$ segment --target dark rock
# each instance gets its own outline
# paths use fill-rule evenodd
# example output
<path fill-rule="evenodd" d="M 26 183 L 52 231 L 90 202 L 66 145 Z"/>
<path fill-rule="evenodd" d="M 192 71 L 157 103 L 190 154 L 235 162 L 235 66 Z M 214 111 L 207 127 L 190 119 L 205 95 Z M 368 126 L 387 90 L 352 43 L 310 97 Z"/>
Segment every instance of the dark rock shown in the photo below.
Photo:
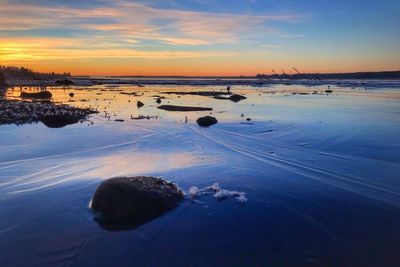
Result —
<path fill-rule="evenodd" d="M 211 116 L 204 116 L 206 117 L 201 117 L 197 119 L 198 126 L 199 125 L 203 127 L 208 127 L 217 123 L 218 122 L 216 118 Z"/>
<path fill-rule="evenodd" d="M 248 118 L 245 120 L 250 121 L 251 121 L 251 118 Z"/>
<path fill-rule="evenodd" d="M 162 105 L 157 108 L 168 111 L 180 111 L 184 112 L 195 111 L 208 111 L 213 110 L 212 108 L 204 107 L 200 107 L 184 106 L 166 105 Z"/>
<path fill-rule="evenodd" d="M 217 97 L 221 95 L 230 95 L 231 93 L 219 91 L 173 91 L 169 92 L 163 92 L 163 94 L 168 94 L 185 95 L 194 95 L 212 97 Z"/>
<path fill-rule="evenodd" d="M 124 120 L 122 119 L 116 119 L 113 121 L 120 122 L 124 122 Z"/>
<path fill-rule="evenodd" d="M 242 100 L 247 99 L 245 96 L 237 94 L 234 94 L 230 96 L 229 99 L 234 102 L 238 102 Z"/>
<path fill-rule="evenodd" d="M 234 94 L 229 97 L 224 96 L 222 95 L 218 95 L 214 96 L 215 99 L 224 100 L 230 100 L 234 102 L 238 102 L 242 100 L 247 99 L 245 96 L 237 94 Z"/>
<path fill-rule="evenodd" d="M 145 105 L 144 104 L 144 103 L 140 101 L 137 101 L 137 107 L 140 108 Z"/>
<path fill-rule="evenodd" d="M 71 98 L 74 97 L 74 93 L 72 92 L 70 92 L 69 95 Z"/>
<path fill-rule="evenodd" d="M 67 125 L 72 124 L 79 122 L 80 118 L 72 116 L 56 115 L 46 115 L 48 116 L 44 116 L 39 120 L 48 127 L 51 128 L 61 128 Z"/>
<path fill-rule="evenodd" d="M 91 208 L 96 212 L 98 216 L 96 220 L 103 226 L 107 225 L 112 228 L 112 224 L 125 223 L 130 223 L 134 226 L 158 217 L 177 206 L 183 198 L 183 193 L 176 185 L 159 178 L 140 176 L 138 177 L 120 177 L 107 180 L 101 183 L 94 194 L 91 204 Z"/>
<path fill-rule="evenodd" d="M 156 101 L 156 103 L 160 104 L 162 102 L 160 98 L 157 98 Z"/>
<path fill-rule="evenodd" d="M 328 93 L 329 94 L 334 92 L 330 89 L 328 89 L 324 91 L 326 92 L 324 93 Z"/>
<path fill-rule="evenodd" d="M 32 93 L 26 92 L 21 92 L 20 97 L 23 98 L 41 99 L 47 99 L 52 98 L 52 96 L 51 92 L 47 91 L 42 91 L 40 92 L 36 92 Z"/>

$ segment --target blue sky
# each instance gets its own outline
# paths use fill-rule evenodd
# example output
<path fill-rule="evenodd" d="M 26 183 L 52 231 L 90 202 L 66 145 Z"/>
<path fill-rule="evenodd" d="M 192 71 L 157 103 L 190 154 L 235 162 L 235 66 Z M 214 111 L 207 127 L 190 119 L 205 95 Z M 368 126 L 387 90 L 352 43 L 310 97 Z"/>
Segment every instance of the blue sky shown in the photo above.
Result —
<path fill-rule="evenodd" d="M 0 0 L 0 64 L 11 65 L 23 65 L 40 70 L 70 71 L 77 74 L 124 74 L 250 75 L 260 73 L 270 73 L 272 69 L 290 69 L 295 66 L 304 71 L 315 72 L 328 72 L 382 70 L 400 70 L 400 1 L 389 0 L 377 1 L 350 0 L 346 1 L 241 0 L 188 0 L 155 0 L 139 1 L 115 0 L 66 1 L 34 0 Z"/>

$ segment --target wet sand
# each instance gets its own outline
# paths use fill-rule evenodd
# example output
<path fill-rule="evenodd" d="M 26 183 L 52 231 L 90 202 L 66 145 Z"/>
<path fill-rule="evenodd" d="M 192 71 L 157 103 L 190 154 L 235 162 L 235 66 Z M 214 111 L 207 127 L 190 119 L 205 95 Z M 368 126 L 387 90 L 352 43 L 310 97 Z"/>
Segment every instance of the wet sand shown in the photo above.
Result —
<path fill-rule="evenodd" d="M 54 101 L 82 108 L 95 108 L 101 113 L 90 116 L 89 121 L 54 130 L 41 124 L 0 125 L 0 266 L 65 265 L 81 266 L 104 265 L 135 266 L 163 266 L 166 262 L 175 266 L 397 266 L 399 262 L 398 249 L 400 242 L 400 145 L 397 140 L 400 133 L 400 97 L 398 89 L 384 88 L 370 90 L 331 86 L 332 94 L 324 93 L 328 86 L 305 86 L 234 87 L 232 92 L 244 95 L 248 98 L 237 103 L 202 95 L 162 94 L 173 91 L 223 91 L 225 87 L 207 86 L 127 86 L 109 87 L 104 85 L 91 87 L 47 88 L 52 92 Z M 133 230 L 116 232 L 105 231 L 94 220 L 88 204 L 97 187 L 103 180 L 113 177 L 139 175 L 162 177 L 175 183 L 187 193 L 191 187 L 205 188 L 216 182 L 224 189 L 246 193 L 247 202 L 239 203 L 233 199 L 217 200 L 211 194 L 203 196 L 196 201 L 185 201 L 176 209 Z M 210 107 L 213 111 L 174 112 L 157 109 L 159 105 Z M 216 117 L 219 122 L 207 129 L 196 125 L 196 118 L 208 115 Z M 7 99 L 19 99 L 20 89 L 6 91 Z M 160 104 L 156 103 L 155 95 L 167 97 Z M 139 109 L 135 104 L 141 100 L 145 105 Z M 149 116 L 148 120 L 134 120 L 140 116 Z"/>

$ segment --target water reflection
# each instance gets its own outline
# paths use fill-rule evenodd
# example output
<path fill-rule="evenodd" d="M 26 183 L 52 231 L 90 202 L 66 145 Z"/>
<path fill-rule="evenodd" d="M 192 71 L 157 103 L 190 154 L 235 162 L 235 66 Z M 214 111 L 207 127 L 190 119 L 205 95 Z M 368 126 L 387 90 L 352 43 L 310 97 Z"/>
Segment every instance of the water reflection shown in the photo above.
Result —
<path fill-rule="evenodd" d="M 221 86 L 148 86 L 144 88 L 130 85 L 100 85 L 89 87 L 76 86 L 64 87 L 46 87 L 51 92 L 55 103 L 62 103 L 82 108 L 90 108 L 101 112 L 89 119 L 95 123 L 111 123 L 118 119 L 124 123 L 139 123 L 134 118 L 146 117 L 154 119 L 158 118 L 180 122 L 185 122 L 187 118 L 189 122 L 194 122 L 199 116 L 212 114 L 225 121 L 245 121 L 247 117 L 258 120 L 281 119 L 286 119 L 285 112 L 281 107 L 290 105 L 297 108 L 326 106 L 334 101 L 357 101 L 365 104 L 364 101 L 357 100 L 358 97 L 363 97 L 373 98 L 384 101 L 395 101 L 400 98 L 400 91 L 391 89 L 376 90 L 352 89 L 332 86 L 333 94 L 324 93 L 327 87 L 321 86 L 308 87 L 299 85 L 293 86 L 276 85 L 267 87 L 254 88 L 245 86 L 232 88 L 233 92 L 245 95 L 249 99 L 236 103 L 204 96 L 190 95 L 164 94 L 167 92 L 180 91 L 186 92 L 205 91 L 226 92 L 226 88 Z M 162 104 L 175 105 L 211 107 L 214 111 L 208 112 L 191 112 L 181 113 L 164 111 L 156 108 Z M 9 88 L 6 93 L 7 99 L 19 99 L 21 91 L 35 92 L 41 89 L 37 87 L 27 87 L 25 88 Z M 136 105 L 138 101 L 144 102 L 144 106 L 139 109 Z M 344 100 L 343 96 L 355 97 Z M 156 102 L 162 96 L 161 103 Z"/>
<path fill-rule="evenodd" d="M 138 265 L 201 265 L 224 264 L 249 266 L 276 265 L 309 266 L 311 261 L 314 265 L 393 266 L 398 262 L 399 227 L 400 165 L 399 144 L 395 142 L 400 134 L 398 93 L 383 90 L 365 91 L 332 87 L 333 94 L 312 94 L 313 90 L 324 91 L 322 87 L 305 88 L 301 86 L 258 88 L 233 88 L 249 98 L 237 103 L 200 96 L 185 96 L 169 95 L 162 103 L 212 107 L 219 123 L 208 129 L 198 128 L 193 119 L 210 112 L 191 112 L 184 114 L 158 110 L 155 97 L 163 91 L 198 89 L 198 87 L 117 87 L 95 86 L 86 91 L 77 86 L 65 89 L 50 88 L 56 101 L 77 106 L 98 108 L 102 114 L 90 117 L 91 122 L 72 125 L 59 129 L 50 129 L 41 125 L 0 126 L 0 234 L 0 265 L 12 266 L 62 263 L 76 265 L 125 265 L 129 262 Z M 203 187 L 218 181 L 226 189 L 247 192 L 249 200 L 244 206 L 231 201 L 218 202 L 211 196 L 202 198 L 200 203 L 187 202 L 177 209 L 128 232 L 110 233 L 97 225 L 87 205 L 100 181 L 114 176 L 161 175 L 187 191 L 191 186 Z M 131 120 L 130 115 L 160 115 L 158 120 Z M 8 89 L 7 98 L 18 98 L 20 89 Z M 136 107 L 137 99 L 146 104 L 141 110 Z M 243 124 L 246 117 L 252 117 L 252 124 Z M 139 96 L 120 94 L 120 92 L 136 92 Z M 306 95 L 292 93 L 297 90 L 311 93 Z M 200 90 L 223 90 L 217 87 L 205 88 Z M 113 118 L 122 118 L 125 122 L 115 122 Z M 183 122 L 186 115 L 189 119 L 188 123 Z"/>

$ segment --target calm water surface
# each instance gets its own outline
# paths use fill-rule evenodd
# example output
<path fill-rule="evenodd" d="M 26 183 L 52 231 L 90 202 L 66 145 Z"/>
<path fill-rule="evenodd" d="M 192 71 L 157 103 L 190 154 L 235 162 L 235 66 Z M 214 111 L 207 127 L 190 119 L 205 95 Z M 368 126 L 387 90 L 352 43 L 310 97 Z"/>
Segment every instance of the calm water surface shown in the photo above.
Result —
<path fill-rule="evenodd" d="M 58 129 L 51 129 L 41 124 L 0 126 L 0 266 L 290 266 L 400 266 L 400 142 L 400 94 L 398 90 L 384 88 L 371 90 L 332 87 L 334 94 L 323 93 L 328 87 L 278 86 L 256 88 L 240 87 L 233 89 L 249 98 L 238 103 L 201 96 L 166 94 L 162 92 L 200 90 L 224 90 L 220 87 L 148 86 L 144 87 L 103 85 L 96 87 L 51 88 L 55 101 L 82 107 L 92 107 L 101 111 L 84 122 Z M 170 213 L 132 230 L 112 232 L 102 229 L 94 220 L 88 204 L 96 188 L 102 180 L 117 176 L 154 175 L 173 181 L 186 192 L 191 186 L 204 187 L 216 182 L 226 189 L 246 192 L 249 201 L 242 205 L 231 199 L 218 201 L 210 195 L 203 196 L 195 203 L 187 200 Z M 219 123 L 211 128 L 199 128 L 195 122 L 197 118 L 211 112 L 168 112 L 157 109 L 156 95 L 164 95 L 163 104 L 187 105 L 212 107 Z M 19 98 L 20 88 L 7 90 L 6 98 Z M 138 115 L 153 116 L 148 120 L 131 120 Z M 135 106 L 138 99 L 146 104 L 141 110 Z M 138 96 L 122 94 L 136 92 Z M 69 92 L 76 95 L 70 99 Z"/>

